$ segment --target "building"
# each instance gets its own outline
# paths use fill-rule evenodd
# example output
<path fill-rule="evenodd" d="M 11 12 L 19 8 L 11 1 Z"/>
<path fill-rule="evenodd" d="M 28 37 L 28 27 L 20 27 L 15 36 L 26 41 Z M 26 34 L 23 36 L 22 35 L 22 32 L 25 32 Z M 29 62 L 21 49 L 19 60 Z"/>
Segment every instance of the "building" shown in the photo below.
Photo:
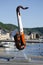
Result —
<path fill-rule="evenodd" d="M 30 35 L 25 35 L 25 39 L 28 40 L 30 40 Z"/>
<path fill-rule="evenodd" d="M 10 39 L 10 33 L 5 30 L 4 30 L 0 28 L 0 40 L 6 40 Z"/>
<path fill-rule="evenodd" d="M 31 35 L 31 39 L 39 39 L 40 37 L 39 33 L 37 32 L 32 32 Z"/>

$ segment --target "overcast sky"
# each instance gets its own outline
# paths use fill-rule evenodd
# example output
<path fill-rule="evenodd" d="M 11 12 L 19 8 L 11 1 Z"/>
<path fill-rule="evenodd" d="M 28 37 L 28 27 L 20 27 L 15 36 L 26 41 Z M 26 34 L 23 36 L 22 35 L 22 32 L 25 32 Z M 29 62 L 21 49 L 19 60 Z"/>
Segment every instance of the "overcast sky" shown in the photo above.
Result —
<path fill-rule="evenodd" d="M 17 6 L 21 5 L 25 7 L 27 7 L 25 6 L 29 7 L 29 9 L 24 11 L 24 10 L 21 9 L 21 15 L 23 26 L 24 27 L 32 28 L 33 27 L 43 27 L 43 0 L 0 0 L 0 21 L 4 23 L 8 23 L 16 25 L 18 25 L 17 22 L 16 9 Z"/>

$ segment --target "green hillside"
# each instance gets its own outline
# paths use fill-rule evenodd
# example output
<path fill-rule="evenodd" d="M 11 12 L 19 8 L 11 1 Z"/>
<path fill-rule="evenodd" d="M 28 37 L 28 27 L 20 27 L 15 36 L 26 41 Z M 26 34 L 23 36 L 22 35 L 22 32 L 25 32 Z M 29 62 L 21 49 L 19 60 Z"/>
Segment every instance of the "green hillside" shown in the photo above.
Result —
<path fill-rule="evenodd" d="M 30 32 L 37 32 L 41 35 L 43 35 L 43 27 L 37 27 L 35 28 L 24 28 L 24 31 L 28 34 Z"/>
<path fill-rule="evenodd" d="M 43 35 L 43 27 L 39 27 L 35 28 L 24 28 L 24 32 L 27 34 L 29 34 L 29 32 L 37 32 L 42 35 Z M 11 31 L 17 28 L 17 26 L 12 24 L 5 24 L 1 22 L 0 23 L 0 28 L 10 31 Z"/>
<path fill-rule="evenodd" d="M 10 31 L 11 31 L 17 28 L 17 26 L 12 24 L 5 24 L 1 22 L 0 23 L 0 28 Z"/>

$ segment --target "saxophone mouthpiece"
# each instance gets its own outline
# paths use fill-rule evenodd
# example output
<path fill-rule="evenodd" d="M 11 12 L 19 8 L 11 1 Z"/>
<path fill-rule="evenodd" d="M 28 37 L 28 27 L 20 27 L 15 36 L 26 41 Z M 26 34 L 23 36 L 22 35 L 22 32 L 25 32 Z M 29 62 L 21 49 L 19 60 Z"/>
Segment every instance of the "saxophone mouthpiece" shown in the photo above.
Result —
<path fill-rule="evenodd" d="M 28 9 L 30 7 L 25 7 L 25 9 Z"/>

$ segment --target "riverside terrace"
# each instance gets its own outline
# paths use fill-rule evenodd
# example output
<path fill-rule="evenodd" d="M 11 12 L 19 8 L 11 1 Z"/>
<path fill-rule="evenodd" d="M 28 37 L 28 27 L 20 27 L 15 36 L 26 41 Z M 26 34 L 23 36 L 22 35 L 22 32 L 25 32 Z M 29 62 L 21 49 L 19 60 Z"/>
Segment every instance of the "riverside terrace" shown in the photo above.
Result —
<path fill-rule="evenodd" d="M 38 57 L 34 56 L 36 57 L 30 56 L 29 55 L 27 60 L 27 58 L 24 58 L 23 54 L 22 56 L 20 52 L 21 52 L 20 50 L 19 54 L 15 57 L 15 54 L 10 54 L 10 55 L 6 53 L 5 53 L 2 51 L 0 51 L 0 58 L 3 58 L 1 59 L 0 60 L 0 65 L 8 65 L 6 64 L 11 65 L 43 65 L 43 61 L 40 61 L 40 58 L 41 59 L 43 59 L 43 57 L 41 56 Z M 30 60 L 33 58 L 38 58 L 39 60 L 39 61 L 36 61 Z M 10 57 L 10 61 L 5 60 L 8 59 L 9 59 Z M 12 57 L 13 59 L 11 59 Z M 0 48 L 0 50 L 1 50 L 1 49 Z M 3 48 L 3 50 L 4 50 L 4 49 Z M 18 52 L 17 51 L 17 53 L 18 53 Z M 13 57 L 14 57 L 15 58 L 13 58 Z"/>
<path fill-rule="evenodd" d="M 20 51 L 19 52 L 17 51 L 17 54 L 16 54 L 17 56 L 15 56 L 15 53 L 13 54 L 12 53 L 8 54 L 8 53 L 3 52 L 5 49 L 2 49 L 0 48 L 0 65 L 7 65 L 8 64 L 8 65 L 43 65 L 43 56 L 27 56 L 27 58 L 25 58 L 26 57 L 25 54 L 24 55 L 20 53 L 24 53 L 24 52 Z M 32 59 L 38 59 L 38 61 L 34 61 Z M 13 40 L 11 40 L 13 42 Z M 8 40 L 10 42 L 10 41 Z M 9 59 L 11 59 L 9 60 Z M 6 40 L 7 41 L 7 40 Z M 28 41 L 28 40 L 27 40 Z M 25 56 L 25 57 L 24 56 Z M 6 59 L 7 59 L 7 60 Z"/>

